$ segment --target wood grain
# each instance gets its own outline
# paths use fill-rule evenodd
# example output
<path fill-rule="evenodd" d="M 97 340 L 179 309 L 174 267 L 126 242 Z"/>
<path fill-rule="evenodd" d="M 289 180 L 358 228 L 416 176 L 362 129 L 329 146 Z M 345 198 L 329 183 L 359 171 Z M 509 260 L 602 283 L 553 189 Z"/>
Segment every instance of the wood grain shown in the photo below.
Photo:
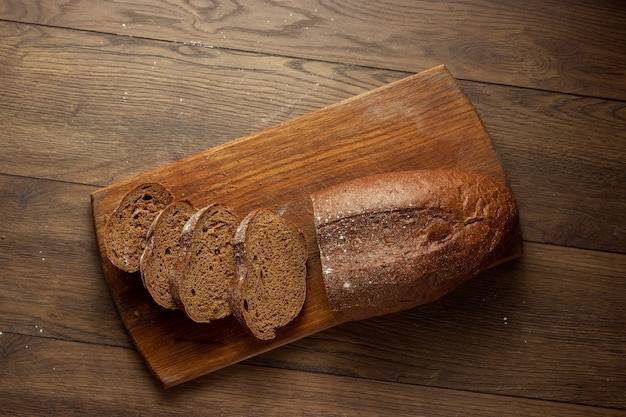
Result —
<path fill-rule="evenodd" d="M 20 47 L 0 44 L 0 67 L 3 96 L 0 118 L 8 121 L 2 143 L 12 151 L 0 153 L 0 162 L 5 173 L 86 183 L 104 186 L 191 155 L 402 78 L 406 73 L 243 53 L 135 39 L 120 43 L 113 35 L 70 33 L 57 29 L 0 23 L 3 38 Z M 471 82 L 460 82 L 491 135 L 523 212 L 524 235 L 527 240 L 626 253 L 626 220 L 618 214 L 626 211 L 626 174 L 622 164 L 626 157 L 626 104 L 622 102 Z M 72 74 L 72 80 L 61 82 L 65 74 Z M 52 148 L 46 145 L 52 140 L 59 145 Z"/>
<path fill-rule="evenodd" d="M 433 2 L 429 1 L 387 0 L 366 4 L 352 0 L 328 2 L 304 1 L 293 3 L 262 1 L 242 5 L 236 2 L 192 3 L 180 0 L 147 2 L 130 0 L 111 4 L 105 1 L 59 1 L 51 3 L 37 0 L 20 1 L 10 0 L 0 5 L 0 18 L 44 25 L 201 45 L 211 49 L 224 48 L 398 70 L 414 73 L 444 63 L 460 78 L 494 83 L 624 100 L 626 96 L 626 22 L 620 2 L 608 0 L 592 2 L 569 2 L 565 8 L 560 1 L 532 0 L 521 5 L 516 1 Z"/>
<path fill-rule="evenodd" d="M 340 326 L 294 343 L 287 349 L 267 353 L 249 362 L 260 365 L 352 376 L 361 378 L 493 393 L 618 408 L 626 408 L 626 401 L 622 393 L 626 391 L 626 342 L 622 324 L 626 321 L 626 311 L 622 306 L 626 293 L 623 284 L 623 273 L 626 269 L 626 256 L 553 246 L 526 243 L 522 259 L 489 270 L 439 301 L 404 312 Z"/>
<path fill-rule="evenodd" d="M 626 319 L 621 303 L 624 298 L 623 273 L 626 269 L 626 255 L 526 243 L 524 258 L 520 261 L 493 269 L 436 303 L 392 316 L 337 327 L 264 354 L 249 363 L 278 368 L 332 374 L 506 395 L 515 395 L 604 406 L 625 407 L 617 391 L 626 389 L 623 357 L 626 344 L 621 325 Z M 97 251 L 91 228 L 89 193 L 97 188 L 62 182 L 5 176 L 0 176 L 0 224 L 4 225 L 0 238 L 0 260 L 10 278 L 0 280 L 0 328 L 2 332 L 127 347 L 133 346 L 115 308 L 97 264 Z M 38 219 L 38 229 L 29 228 L 30 219 Z M 151 315 L 156 306 L 138 311 Z M 528 368 L 533 371 L 520 378 Z M 85 254 L 76 248 L 88 248 Z"/>
<path fill-rule="evenodd" d="M 6 173 L 80 182 L 102 186 L 122 180 L 304 114 L 409 75 L 382 70 L 359 71 L 344 65 L 336 65 L 233 51 L 212 50 L 195 46 L 135 39 L 123 39 L 107 34 L 67 32 L 57 29 L 0 22 L 0 33 L 4 41 L 0 46 L 0 73 L 3 85 L 3 101 L 0 107 L 0 118 L 11 121 L 3 140 L 13 153 L 0 153 L 0 160 Z M 46 144 L 52 140 L 60 144 L 50 149 Z"/>
<path fill-rule="evenodd" d="M 3 277 L 0 281 L 0 330 L 64 339 L 79 340 L 90 343 L 130 345 L 130 341 L 114 307 L 106 284 L 98 267 L 99 256 L 94 239 L 89 195 L 96 188 L 87 186 L 28 178 L 0 175 L 0 261 Z"/>
<path fill-rule="evenodd" d="M 409 415 L 440 416 L 460 415 L 469 416 L 541 416 L 563 414 L 570 416 L 625 416 L 625 411 L 498 395 L 479 394 L 446 389 L 339 376 L 245 365 L 236 365 L 202 378 L 193 384 L 164 391 L 152 379 L 135 353 L 127 349 L 3 333 L 0 337 L 0 361 L 5 372 L 0 381 L 0 394 L 3 398 L 2 411 L 9 415 L 33 415 L 64 416 L 76 414 L 98 416 L 123 415 L 151 416 L 158 410 L 159 414 L 179 414 L 182 409 L 185 415 L 206 415 L 207 410 L 216 415 L 250 415 L 279 416 L 290 415 L 313 416 L 348 416 L 367 415 L 386 416 Z M 76 380 L 88 382 L 79 386 L 74 385 Z M 49 380 L 57 381 L 50 387 Z"/>
<path fill-rule="evenodd" d="M 626 182 L 624 178 L 626 10 L 620 0 L 562 2 L 557 0 L 444 2 L 393 0 L 366 3 L 352 0 L 270 2 L 196 1 L 174 0 L 68 1 L 0 1 L 0 228 L 0 415 L 78 415 L 241 414 L 355 415 L 624 415 L 624 278 Z M 492 138 L 521 208 L 526 254 L 522 260 L 490 271 L 436 303 L 398 314 L 335 327 L 177 387 L 163 391 L 132 346 L 102 278 L 90 218 L 90 191 L 225 143 L 442 63 L 450 68 L 476 108 Z"/>
<path fill-rule="evenodd" d="M 616 213 L 626 213 L 626 171 L 624 167 L 626 156 L 626 103 L 600 99 L 473 83 L 462 84 L 479 112 L 495 144 L 522 210 L 525 240 L 626 253 L 626 220 Z"/>

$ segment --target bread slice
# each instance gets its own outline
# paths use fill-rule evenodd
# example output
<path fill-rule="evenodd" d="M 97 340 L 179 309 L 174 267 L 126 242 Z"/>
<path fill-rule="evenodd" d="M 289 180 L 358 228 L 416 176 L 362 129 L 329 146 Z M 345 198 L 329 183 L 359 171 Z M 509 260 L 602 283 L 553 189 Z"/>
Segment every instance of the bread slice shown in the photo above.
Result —
<path fill-rule="evenodd" d="M 180 248 L 180 236 L 184 225 L 196 211 L 195 207 L 189 202 L 185 200 L 180 200 L 172 203 L 164 208 L 155 218 L 147 234 L 146 246 L 140 259 L 140 271 L 144 285 L 156 303 L 168 309 L 173 309 L 177 308 L 170 291 L 170 270 L 178 259 Z"/>
<path fill-rule="evenodd" d="M 182 310 L 195 322 L 207 323 L 225 317 L 230 314 L 230 307 L 228 299 L 228 291 L 229 285 L 235 274 L 235 261 L 233 239 L 240 220 L 229 208 L 218 204 L 214 204 L 203 208 L 196 212 L 183 227 L 181 234 L 179 259 L 170 272 L 170 289 L 175 303 Z"/>
<path fill-rule="evenodd" d="M 436 300 L 479 273 L 505 254 L 518 231 L 518 214 L 514 198 L 508 187 L 491 177 L 471 172 L 444 170 L 425 170 L 421 171 L 395 172 L 355 179 L 317 192 L 311 196 L 324 282 L 331 309 L 340 321 L 352 321 L 406 309 Z"/>
<path fill-rule="evenodd" d="M 144 249 L 148 230 L 157 214 L 173 201 L 171 193 L 163 186 L 155 183 L 149 183 L 138 186 L 126 194 L 108 219 L 105 234 L 105 246 L 108 259 L 118 268 L 128 272 L 138 272 L 140 259 Z"/>
<path fill-rule="evenodd" d="M 302 233 L 280 216 L 267 209 L 258 209 L 251 212 L 238 227 L 235 237 L 235 251 L 237 263 L 237 274 L 231 285 L 231 308 L 234 315 L 245 328 L 258 339 L 266 340 L 275 338 L 275 330 L 291 322 L 299 313 L 303 306 L 306 295 L 307 251 L 306 242 Z"/>

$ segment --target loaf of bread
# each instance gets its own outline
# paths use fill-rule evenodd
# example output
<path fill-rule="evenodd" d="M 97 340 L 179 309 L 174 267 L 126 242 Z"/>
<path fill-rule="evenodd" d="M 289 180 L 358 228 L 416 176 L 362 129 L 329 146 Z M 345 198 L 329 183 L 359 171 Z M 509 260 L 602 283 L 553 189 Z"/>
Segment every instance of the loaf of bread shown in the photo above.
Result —
<path fill-rule="evenodd" d="M 203 323 L 207 323 L 225 317 L 230 314 L 230 310 L 228 289 L 235 272 L 235 260 L 233 239 L 240 220 L 228 207 L 218 204 L 212 204 L 197 211 L 187 222 L 183 227 L 180 237 L 180 247 L 179 258 L 170 272 L 170 291 L 176 305 L 194 321 Z"/>
<path fill-rule="evenodd" d="M 134 188 L 124 196 L 107 221 L 105 233 L 105 246 L 108 259 L 117 267 L 128 272 L 138 272 L 140 265 L 140 258 L 145 247 L 147 232 L 157 214 L 172 202 L 173 198 L 170 192 L 160 184 L 148 183 Z"/>
<path fill-rule="evenodd" d="M 195 207 L 189 202 L 185 200 L 180 200 L 172 203 L 164 208 L 155 218 L 149 229 L 146 240 L 146 245 L 140 260 L 140 271 L 144 286 L 157 304 L 168 309 L 177 309 L 170 290 L 170 271 L 177 261 L 180 250 L 180 237 L 183 227 L 196 211 Z"/>
<path fill-rule="evenodd" d="M 324 282 L 330 306 L 339 321 L 353 321 L 406 309 L 433 301 L 448 293 L 487 267 L 506 252 L 518 230 L 518 213 L 514 199 L 508 187 L 491 177 L 469 172 L 446 170 L 423 170 L 419 171 L 395 172 L 356 179 L 316 192 L 311 196 Z"/>
<path fill-rule="evenodd" d="M 266 340 L 275 338 L 275 330 L 289 323 L 299 314 L 306 298 L 307 248 L 303 234 L 280 216 L 267 209 L 256 209 L 243 219 L 235 235 L 235 253 L 237 265 L 236 275 L 231 284 L 230 293 L 231 310 L 240 323 L 256 338 Z"/>

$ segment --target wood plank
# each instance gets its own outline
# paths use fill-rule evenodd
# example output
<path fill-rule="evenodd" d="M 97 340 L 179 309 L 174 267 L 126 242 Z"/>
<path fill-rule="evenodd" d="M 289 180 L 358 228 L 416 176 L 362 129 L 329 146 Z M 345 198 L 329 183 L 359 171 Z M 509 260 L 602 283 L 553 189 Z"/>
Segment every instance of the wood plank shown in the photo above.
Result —
<path fill-rule="evenodd" d="M 408 75 L 372 70 L 362 74 L 345 67 L 293 59 L 234 52 L 90 33 L 81 33 L 0 22 L 0 83 L 3 93 L 0 114 L 6 132 L 3 145 L 12 152 L 0 153 L 0 165 L 4 173 L 104 185 L 121 180 L 213 147 L 382 85 L 386 79 L 396 80 Z"/>
<path fill-rule="evenodd" d="M 288 349 L 267 353 L 251 361 L 256 364 L 380 380 L 518 396 L 626 409 L 626 334 L 624 326 L 626 320 L 624 274 L 626 270 L 626 255 L 526 243 L 524 258 L 490 270 L 437 302 L 404 312 L 340 326 L 290 345 Z"/>
<path fill-rule="evenodd" d="M 0 172 L 102 185 L 118 181 L 375 88 L 408 75 L 404 73 L 217 50 L 136 39 L 120 40 L 113 36 L 72 32 L 0 22 L 0 32 L 5 43 L 0 44 L 0 86 L 3 90 L 0 117 L 4 122 L 3 146 L 9 151 L 0 153 Z M 491 134 L 521 208 L 524 234 L 527 240 L 626 253 L 626 219 L 620 214 L 626 211 L 626 180 L 622 162 L 626 159 L 626 119 L 620 116 L 626 110 L 626 103 L 477 83 L 461 83 Z"/>
<path fill-rule="evenodd" d="M 299 415 L 375 415 L 379 416 L 416 415 L 441 416 L 459 415 L 494 416 L 508 415 L 527 416 L 561 415 L 574 416 L 625 416 L 626 411 L 520 398 L 509 396 L 480 394 L 400 383 L 383 382 L 364 379 L 244 365 L 237 365 L 172 390 L 162 390 L 148 374 L 134 351 L 123 348 L 54 340 L 46 338 L 3 333 L 0 337 L 0 364 L 4 372 L 0 382 L 0 395 L 3 399 L 1 412 L 11 415 L 44 415 L 57 416 L 80 415 L 106 416 L 113 415 L 162 415 L 166 414 L 205 415 L 208 409 L 214 415 L 232 415 L 251 414 L 268 416 Z"/>
<path fill-rule="evenodd" d="M 96 188 L 66 183 L 0 175 L 0 262 L 4 275 L 0 282 L 0 330 L 104 344 L 130 345 L 130 341 L 115 309 L 100 269 L 91 218 L 89 194 Z"/>
<path fill-rule="evenodd" d="M 324 289 L 310 196 L 311 192 L 345 181 L 374 173 L 428 168 L 465 170 L 487 174 L 506 183 L 506 178 L 489 137 L 471 104 L 449 72 L 441 66 L 407 78 L 227 144 L 107 187 L 92 194 L 95 229 L 107 281 L 125 324 L 137 347 L 156 376 L 167 386 L 172 386 L 336 325 L 339 319 L 330 310 Z M 301 314 L 287 326 L 277 330 L 275 339 L 261 342 L 246 332 L 231 317 L 201 326 L 180 314 L 165 311 L 157 316 L 138 314 L 153 304 L 137 277 L 132 277 L 116 268 L 107 260 L 104 239 L 107 218 L 130 189 L 149 182 L 161 183 L 171 191 L 175 199 L 184 197 L 198 208 L 216 202 L 231 207 L 241 218 L 258 207 L 266 207 L 280 213 L 303 232 L 308 246 L 307 296 Z M 522 255 L 520 242 L 498 261 L 502 262 Z M 169 343 L 154 343 L 167 338 Z"/>
<path fill-rule="evenodd" d="M 626 131 L 623 102 L 506 87 L 526 82 L 553 91 L 578 91 L 583 94 L 624 99 L 624 8 L 620 2 L 604 0 L 592 4 L 549 2 L 411 2 L 407 21 L 434 8 L 433 23 L 403 30 L 400 15 L 382 13 L 401 4 L 395 0 L 364 5 L 348 0 L 339 10 L 354 22 L 341 21 L 344 39 L 315 46 L 329 17 L 308 12 L 311 6 L 326 13 L 338 3 L 247 4 L 222 17 L 210 13 L 223 10 L 233 3 L 161 2 L 126 3 L 128 30 L 179 34 L 182 40 L 164 42 L 41 26 L 12 24 L 0 19 L 0 126 L 0 265 L 7 265 L 0 283 L 0 414 L 17 415 L 206 414 L 208 409 L 221 413 L 277 415 L 284 409 L 292 414 L 363 415 L 624 415 L 624 270 L 624 255 L 529 244 L 522 262 L 490 271 L 438 303 L 407 312 L 334 328 L 168 391 L 163 391 L 134 350 L 112 347 L 131 345 L 99 273 L 85 193 L 95 189 L 71 183 L 105 185 L 184 157 L 398 79 L 408 73 L 342 63 L 376 60 L 385 68 L 400 63 L 411 73 L 438 63 L 428 60 L 448 55 L 456 76 L 495 78 L 502 85 L 461 82 L 493 138 L 523 211 L 524 234 L 533 241 L 625 252 L 623 215 L 626 198 L 623 164 Z M 72 20 L 114 26 L 118 2 L 13 2 L 0 4 L 0 12 L 54 22 Z M 202 39 L 221 40 L 221 33 L 211 32 L 207 38 L 186 39 L 187 28 L 208 23 L 217 29 L 222 21 L 236 49 L 203 43 Z M 302 26 L 278 27 L 275 10 L 294 10 L 299 23 L 308 24 L 307 17 L 320 17 L 303 37 Z M 471 25 L 439 30 L 439 18 L 484 23 L 485 29 Z M 263 51 L 291 48 L 295 55 L 269 56 Z M 583 402 L 597 407 L 567 405 L 560 401 Z M 314 54 L 328 62 L 298 58 Z M 164 15 L 171 20 L 155 30 Z M 256 21 L 235 27 L 245 17 Z M 272 34 L 260 26 L 274 24 Z M 553 401 L 524 399 L 539 396 Z M 374 24 L 368 13 L 377 12 Z"/>
<path fill-rule="evenodd" d="M 528 240 L 570 246 L 626 253 L 626 220 L 621 214 L 626 212 L 626 119 L 622 115 L 626 110 L 626 103 L 600 99 L 465 82 L 462 86 L 476 107 L 496 146 L 519 204 L 522 217 L 524 237 Z"/>
<path fill-rule="evenodd" d="M 242 6 L 235 3 L 197 4 L 181 1 L 134 1 L 114 2 L 85 0 L 48 2 L 36 0 L 11 0 L 0 5 L 0 19 L 70 28 L 201 45 L 211 48 L 224 48 L 398 70 L 414 73 L 444 63 L 459 77 L 464 79 L 623 100 L 626 96 L 626 12 L 619 1 L 569 2 L 565 8 L 560 1 L 531 0 L 521 5 L 516 1 L 433 2 L 429 1 L 390 0 L 366 4 L 352 0 L 339 4 L 302 1 L 296 3 L 256 2 Z"/>
<path fill-rule="evenodd" d="M 622 304 L 626 296 L 623 283 L 626 255 L 526 243 L 524 259 L 508 267 L 499 267 L 470 282 L 437 303 L 395 315 L 337 327 L 255 358 L 252 363 L 273 367 L 360 377 L 504 395 L 510 395 L 626 408 L 619 390 L 626 390 L 624 362 L 626 341 L 623 327 L 626 317 Z M 88 194 L 96 188 L 68 183 L 0 175 L 0 263 L 6 268 L 5 279 L 0 279 L 0 331 L 118 346 L 130 346 L 131 342 L 114 307 L 99 267 L 90 217 Z M 147 379 L 153 380 L 139 356 L 133 352 Z M 141 311 L 150 316 L 157 306 Z"/>

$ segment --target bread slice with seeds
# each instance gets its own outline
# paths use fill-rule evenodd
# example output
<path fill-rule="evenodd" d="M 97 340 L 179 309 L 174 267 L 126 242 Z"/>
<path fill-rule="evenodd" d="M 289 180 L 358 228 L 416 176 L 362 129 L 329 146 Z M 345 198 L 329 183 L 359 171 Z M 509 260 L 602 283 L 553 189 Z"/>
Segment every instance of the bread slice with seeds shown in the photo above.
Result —
<path fill-rule="evenodd" d="M 180 236 L 184 225 L 196 211 L 195 207 L 188 201 L 179 199 L 166 207 L 155 218 L 147 234 L 146 246 L 140 260 L 140 271 L 144 285 L 156 303 L 168 309 L 173 309 L 177 308 L 170 291 L 170 270 L 177 261 L 180 250 Z"/>
<path fill-rule="evenodd" d="M 267 209 L 257 209 L 250 213 L 238 227 L 235 237 L 235 253 L 237 264 L 237 275 L 231 284 L 230 297 L 232 312 L 242 325 L 258 339 L 266 340 L 276 338 L 275 330 L 291 322 L 299 313 L 303 306 L 306 295 L 307 249 L 305 238 L 297 228 L 275 213 Z"/>
<path fill-rule="evenodd" d="M 218 204 L 212 204 L 197 211 L 187 222 L 183 227 L 180 239 L 180 251 L 178 260 L 170 272 L 170 290 L 175 303 L 182 310 L 195 322 L 207 323 L 227 316 L 231 313 L 228 298 L 228 291 L 229 285 L 235 273 L 235 259 L 233 245 L 233 237 L 241 220 L 228 207 Z"/>
<path fill-rule="evenodd" d="M 154 183 L 147 183 L 134 188 L 124 196 L 107 221 L 105 236 L 105 246 L 108 259 L 119 269 L 129 272 L 138 272 L 140 259 L 146 243 L 146 238 L 149 228 L 157 214 L 172 202 L 173 198 L 171 193 L 162 185 Z"/>

